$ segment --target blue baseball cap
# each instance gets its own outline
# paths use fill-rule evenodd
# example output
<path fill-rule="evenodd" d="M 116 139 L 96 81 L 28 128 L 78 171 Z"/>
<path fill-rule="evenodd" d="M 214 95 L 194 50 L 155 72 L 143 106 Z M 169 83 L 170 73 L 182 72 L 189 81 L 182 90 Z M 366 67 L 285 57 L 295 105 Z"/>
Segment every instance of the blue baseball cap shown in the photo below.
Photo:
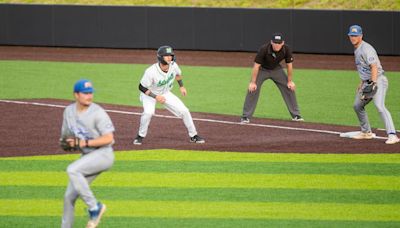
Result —
<path fill-rule="evenodd" d="M 76 82 L 74 86 L 74 92 L 77 93 L 93 93 L 94 91 L 91 81 L 85 79 L 81 79 Z"/>
<path fill-rule="evenodd" d="M 361 26 L 357 25 L 354 25 L 350 26 L 348 34 L 350 36 L 359 36 L 363 34 L 362 31 L 362 30 Z"/>

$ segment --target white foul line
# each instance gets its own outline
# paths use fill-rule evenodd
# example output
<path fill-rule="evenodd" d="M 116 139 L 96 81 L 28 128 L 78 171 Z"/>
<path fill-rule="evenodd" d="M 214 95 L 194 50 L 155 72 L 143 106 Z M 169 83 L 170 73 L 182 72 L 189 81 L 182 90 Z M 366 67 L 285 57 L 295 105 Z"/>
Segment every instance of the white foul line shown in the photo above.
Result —
<path fill-rule="evenodd" d="M 241 125 L 261 127 L 270 128 L 290 130 L 311 132 L 331 134 L 339 135 L 344 132 L 330 131 L 326 130 L 310 129 L 304 128 L 290 127 L 275 125 L 261 124 L 257 124 L 251 123 L 243 124 L 239 122 L 226 121 L 220 120 L 207 119 L 197 118 L 193 118 L 193 120 L 207 122 L 227 124 L 236 125 Z M 39 106 L 52 107 L 60 108 L 64 108 L 67 106 L 63 105 L 49 104 L 44 103 L 32 102 L 21 101 L 7 100 L 0 100 L 0 102 L 7 103 L 19 104 Z M 105 109 L 106 112 L 113 113 L 132 115 L 137 115 L 139 116 L 143 113 L 125 111 L 113 110 L 111 110 Z M 154 114 L 155 117 L 175 119 L 180 119 L 179 117 L 173 116 Z M 381 139 L 386 139 L 388 138 L 384 137 L 377 136 L 374 138 Z"/>

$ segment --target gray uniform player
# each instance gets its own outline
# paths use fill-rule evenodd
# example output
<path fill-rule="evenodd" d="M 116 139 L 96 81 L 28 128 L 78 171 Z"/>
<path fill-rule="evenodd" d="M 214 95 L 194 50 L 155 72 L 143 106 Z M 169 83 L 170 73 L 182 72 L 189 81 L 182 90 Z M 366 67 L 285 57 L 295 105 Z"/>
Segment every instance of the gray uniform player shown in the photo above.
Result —
<path fill-rule="evenodd" d="M 141 116 L 139 130 L 136 138 L 134 139 L 133 144 L 137 145 L 141 145 L 144 137 L 146 137 L 151 119 L 155 112 L 156 103 L 158 102 L 164 105 L 164 107 L 176 116 L 182 118 L 185 126 L 186 126 L 190 138 L 190 142 L 197 143 L 203 143 L 206 141 L 198 135 L 190 113 L 188 109 L 179 98 L 170 91 L 176 78 L 180 87 L 181 94 L 185 97 L 187 93 L 182 81 L 181 70 L 175 60 L 175 54 L 170 46 L 162 46 L 158 49 L 157 54 L 158 62 L 146 69 L 139 85 L 140 95 L 140 99 L 143 105 L 143 112 Z"/>
<path fill-rule="evenodd" d="M 79 147 L 81 148 L 82 156 L 68 166 L 67 171 L 69 182 L 64 198 L 64 209 L 62 221 L 62 227 L 73 227 L 74 219 L 74 211 L 75 203 L 78 197 L 82 199 L 88 207 L 89 219 L 87 227 L 96 227 L 100 221 L 100 219 L 106 208 L 105 205 L 97 201 L 89 186 L 92 181 L 102 172 L 108 169 L 113 165 L 114 159 L 114 154 L 112 146 L 114 142 L 114 127 L 112 122 L 105 110 L 98 105 L 92 102 L 93 98 L 93 88 L 91 82 L 87 80 L 78 80 L 74 86 L 74 95 L 76 102 L 66 107 L 63 116 L 63 121 L 61 133 L 61 138 L 77 137 L 81 139 Z"/>
<path fill-rule="evenodd" d="M 373 133 L 372 133 L 365 107 L 371 100 L 366 100 L 362 99 L 362 93 L 361 89 L 364 83 L 368 83 L 371 81 L 377 85 L 377 91 L 373 98 L 373 101 L 385 126 L 388 137 L 386 144 L 394 144 L 400 141 L 396 134 L 396 132 L 391 115 L 385 106 L 385 98 L 388 87 L 388 82 L 387 78 L 384 74 L 384 72 L 377 54 L 373 47 L 362 39 L 363 37 L 362 29 L 359 25 L 354 25 L 349 28 L 348 36 L 354 47 L 355 63 L 361 80 L 355 97 L 354 108 L 359 120 L 361 128 L 361 133 L 352 138 L 359 139 L 369 139 L 373 138 Z"/>

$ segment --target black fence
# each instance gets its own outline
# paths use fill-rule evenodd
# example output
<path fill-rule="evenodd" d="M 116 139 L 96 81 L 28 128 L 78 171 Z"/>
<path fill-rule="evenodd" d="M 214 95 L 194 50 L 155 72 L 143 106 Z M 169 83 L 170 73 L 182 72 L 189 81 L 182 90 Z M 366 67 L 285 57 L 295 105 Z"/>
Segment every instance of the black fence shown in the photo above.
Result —
<path fill-rule="evenodd" d="M 153 49 L 167 43 L 177 49 L 186 50 L 243 51 L 256 51 L 260 45 L 269 40 L 273 32 L 279 31 L 284 34 L 286 42 L 293 47 L 294 52 L 303 53 L 334 54 L 351 54 L 353 50 L 347 36 L 348 27 L 353 24 L 358 24 L 363 27 L 365 40 L 373 45 L 381 55 L 400 55 L 400 11 L 361 11 L 327 10 L 267 9 L 209 8 L 154 7 L 51 5 L 28 5 L 0 4 L 0 45 L 52 46 L 59 47 L 91 47 Z"/>

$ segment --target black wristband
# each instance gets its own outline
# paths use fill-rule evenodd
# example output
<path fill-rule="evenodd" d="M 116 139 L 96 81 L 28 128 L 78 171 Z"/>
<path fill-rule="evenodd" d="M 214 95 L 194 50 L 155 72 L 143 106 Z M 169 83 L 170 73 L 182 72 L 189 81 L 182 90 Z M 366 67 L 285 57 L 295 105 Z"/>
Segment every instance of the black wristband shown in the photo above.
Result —
<path fill-rule="evenodd" d="M 183 87 L 183 81 L 181 80 L 176 81 L 178 82 L 179 86 L 179 87 Z"/>
<path fill-rule="evenodd" d="M 139 89 L 141 92 L 145 93 L 149 90 L 140 83 L 139 85 Z"/>
<path fill-rule="evenodd" d="M 155 94 L 151 92 L 147 95 L 149 96 L 155 99 L 156 99 L 157 94 L 156 96 Z"/>

